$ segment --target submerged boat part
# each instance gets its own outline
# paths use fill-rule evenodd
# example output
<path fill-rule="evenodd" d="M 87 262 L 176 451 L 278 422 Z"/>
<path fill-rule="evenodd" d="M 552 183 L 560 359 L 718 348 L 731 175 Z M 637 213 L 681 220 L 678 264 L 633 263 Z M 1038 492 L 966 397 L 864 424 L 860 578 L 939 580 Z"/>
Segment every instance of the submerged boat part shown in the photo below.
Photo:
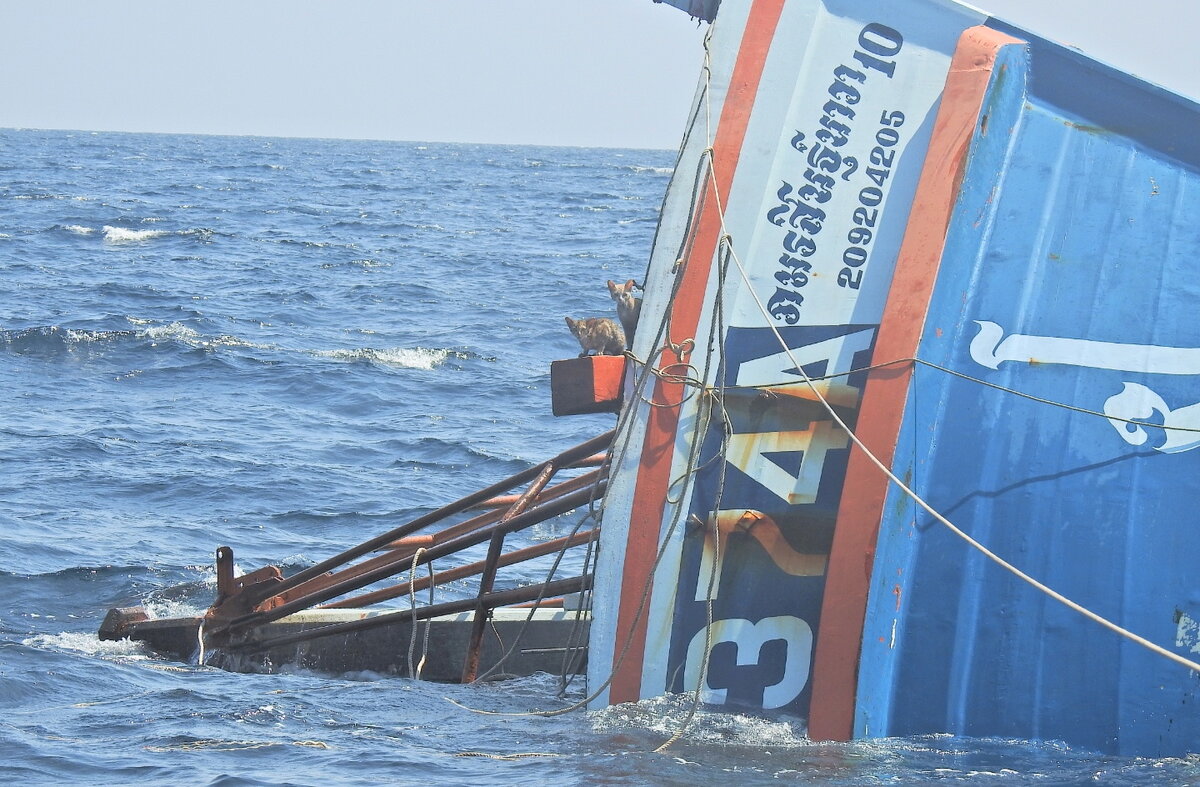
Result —
<path fill-rule="evenodd" d="M 150 620 L 140 608 L 111 610 L 100 632 L 103 639 L 133 638 L 179 658 L 208 653 L 207 663 L 233 669 L 272 669 L 287 663 L 316 669 L 392 671 L 439 680 L 472 681 L 497 674 L 525 674 L 538 670 L 576 672 L 585 659 L 591 573 L 563 579 L 553 578 L 564 552 L 577 546 L 592 550 L 600 529 L 583 527 L 592 516 L 581 517 L 570 535 L 505 553 L 505 536 L 576 509 L 592 506 L 604 495 L 606 468 L 600 455 L 613 437 L 610 432 L 371 539 L 288 578 L 274 565 L 235 577 L 232 549 L 217 549 L 217 600 L 204 616 L 166 621 Z M 496 590 L 499 569 L 557 553 L 546 582 Z M 478 591 L 473 597 L 436 601 L 433 588 L 471 576 L 480 576 Z M 486 542 L 489 546 L 486 559 L 435 573 L 432 563 Z M 415 662 L 393 647 L 398 637 L 417 638 L 418 627 L 424 630 L 424 653 L 435 656 L 435 663 Z M 420 532 L 478 507 L 486 510 L 428 535 Z M 410 607 L 398 609 L 363 608 L 396 598 L 408 598 Z M 557 473 L 596 465 L 602 465 L 551 486 Z M 514 498 L 502 496 L 523 483 L 529 486 Z M 409 578 L 381 588 L 378 584 L 407 574 Z M 429 592 L 429 602 L 417 604 L 416 592 Z M 428 576 L 416 576 L 423 566 Z"/>
<path fill-rule="evenodd" d="M 653 250 L 633 357 L 650 373 L 644 395 L 630 402 L 608 490 L 596 590 L 608 603 L 595 609 L 588 668 L 596 706 L 689 690 L 703 703 L 805 715 L 812 737 L 841 739 L 941 732 L 1060 740 L 1100 751 L 1151 756 L 1179 755 L 1200 747 L 1196 630 L 1200 590 L 1189 569 L 1200 553 L 1190 500 L 1197 433 L 1189 389 L 1200 332 L 1189 318 L 1200 145 L 1198 106 L 969 7 L 937 0 L 882 4 L 850 0 L 725 0 L 708 42 L 707 61 Z"/>

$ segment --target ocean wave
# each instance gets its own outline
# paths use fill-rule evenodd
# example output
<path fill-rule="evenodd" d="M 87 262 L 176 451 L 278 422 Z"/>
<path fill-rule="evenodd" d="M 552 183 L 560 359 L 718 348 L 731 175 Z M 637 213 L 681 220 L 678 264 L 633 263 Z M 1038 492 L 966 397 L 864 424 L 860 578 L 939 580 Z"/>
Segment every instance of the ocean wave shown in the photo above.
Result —
<path fill-rule="evenodd" d="M 312 249 L 341 248 L 351 250 L 359 250 L 358 244 L 354 243 L 340 243 L 329 241 L 314 241 L 290 238 L 281 238 L 277 239 L 269 239 L 268 242 L 284 245 L 298 245 L 303 247 Z"/>
<path fill-rule="evenodd" d="M 702 709 L 697 710 L 692 717 L 692 699 L 690 694 L 675 694 L 601 709 L 589 715 L 594 731 L 602 733 L 614 733 L 624 729 L 639 729 L 662 735 L 673 734 L 684 726 L 684 720 L 690 717 L 693 721 L 687 726 L 685 741 L 713 745 L 784 748 L 798 748 L 811 745 L 803 720 L 784 718 L 775 720 Z"/>
<path fill-rule="evenodd" d="M 139 332 L 147 338 L 157 341 L 170 340 L 177 340 L 188 343 L 194 343 L 200 340 L 201 336 L 197 331 L 179 322 L 173 322 L 168 324 L 152 326 L 144 329 Z"/>
<path fill-rule="evenodd" d="M 66 632 L 58 634 L 40 634 L 23 640 L 22 644 L 28 647 L 44 650 L 67 651 L 97 656 L 118 657 L 141 659 L 149 658 L 143 643 L 127 639 L 112 641 L 100 640 L 95 633 Z"/>
<path fill-rule="evenodd" d="M 22 329 L 0 330 L 0 349 L 24 355 L 47 355 L 124 342 L 148 343 L 149 347 L 171 344 L 208 351 L 226 348 L 257 350 L 301 355 L 347 363 L 371 363 L 404 369 L 431 370 L 438 368 L 449 359 L 466 360 L 483 358 L 473 353 L 443 348 L 402 347 L 384 348 L 367 347 L 329 350 L 290 349 L 269 343 L 256 342 L 231 334 L 207 335 L 182 322 L 158 323 L 127 316 L 125 320 L 135 327 L 103 330 L 57 326 L 40 326 Z"/>
<path fill-rule="evenodd" d="M 254 343 L 233 335 L 206 336 L 191 327 L 179 322 L 147 325 L 148 321 L 126 318 L 137 328 L 100 330 L 54 326 L 43 326 L 12 330 L 0 330 L 0 349 L 6 349 L 19 354 L 49 354 L 74 351 L 81 348 L 125 341 L 150 342 L 151 347 L 173 342 L 197 349 L 208 349 L 222 347 L 234 347 L 273 350 L 274 346 Z"/>
<path fill-rule="evenodd" d="M 449 357 L 465 357 L 461 354 L 445 349 L 407 348 L 388 348 L 384 349 L 364 348 L 324 350 L 314 352 L 314 356 L 345 362 L 369 362 L 409 369 L 432 370 L 440 365 Z"/>
<path fill-rule="evenodd" d="M 228 334 L 221 334 L 214 336 L 206 336 L 188 326 L 178 322 L 162 325 L 153 325 L 136 332 L 137 336 L 156 342 L 174 341 L 196 348 L 230 347 L 269 350 L 277 349 L 274 345 L 255 343 L 237 336 Z"/>
<path fill-rule="evenodd" d="M 181 230 L 132 229 L 105 225 L 103 229 L 104 241 L 111 244 L 136 243 L 169 236 L 175 236 L 195 239 L 205 243 L 209 242 L 218 233 L 211 229 L 203 227 Z M 95 231 L 89 228 L 72 225 L 62 228 L 70 231 L 86 233 Z M 158 218 L 146 218 L 141 221 L 148 223 L 154 223 L 163 220 Z"/>
<path fill-rule="evenodd" d="M 165 230 L 135 230 L 108 225 L 104 225 L 103 230 L 105 243 L 122 243 L 141 242 L 173 234 L 172 232 Z"/>
<path fill-rule="evenodd" d="M 636 173 L 648 172 L 653 174 L 672 175 L 675 169 L 674 167 L 666 167 L 644 166 L 633 165 L 628 167 L 628 169 Z"/>
<path fill-rule="evenodd" d="M 32 328 L 0 331 L 0 346 L 20 354 L 51 353 L 70 349 L 71 346 L 98 341 L 108 338 L 117 338 L 133 336 L 136 331 L 83 331 L 72 329 L 65 329 L 58 326 L 41 326 Z"/>
<path fill-rule="evenodd" d="M 208 606 L 185 600 L 160 599 L 156 600 L 148 599 L 143 602 L 143 607 L 150 619 L 166 619 L 204 616 Z"/>
<path fill-rule="evenodd" d="M 328 270 L 346 267 L 354 267 L 368 270 L 378 268 L 388 268 L 392 267 L 392 263 L 380 261 L 372 259 L 355 259 L 347 262 L 329 263 L 322 264 L 320 268 Z"/>
<path fill-rule="evenodd" d="M 96 229 L 80 225 L 64 225 L 59 228 L 65 231 L 80 235 L 85 235 L 93 233 Z"/>

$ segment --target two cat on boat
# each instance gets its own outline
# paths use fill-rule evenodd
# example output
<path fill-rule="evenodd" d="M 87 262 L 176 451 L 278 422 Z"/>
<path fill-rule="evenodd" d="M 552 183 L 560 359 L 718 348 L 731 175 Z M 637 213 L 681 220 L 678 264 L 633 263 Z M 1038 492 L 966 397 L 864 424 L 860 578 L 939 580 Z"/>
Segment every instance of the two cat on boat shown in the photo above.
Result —
<path fill-rule="evenodd" d="M 582 349 L 580 357 L 591 355 L 622 355 L 631 344 L 640 314 L 641 299 L 632 292 L 638 285 L 630 278 L 623 285 L 610 280 L 606 283 L 611 297 L 615 303 L 619 323 L 610 318 L 585 318 L 577 320 L 565 316 L 566 324 L 579 342 Z"/>

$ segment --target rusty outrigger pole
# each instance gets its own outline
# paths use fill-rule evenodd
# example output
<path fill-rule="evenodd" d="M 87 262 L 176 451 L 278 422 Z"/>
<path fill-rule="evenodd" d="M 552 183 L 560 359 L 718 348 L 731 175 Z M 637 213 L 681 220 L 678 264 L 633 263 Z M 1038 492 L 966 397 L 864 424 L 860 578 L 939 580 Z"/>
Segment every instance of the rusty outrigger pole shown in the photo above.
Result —
<path fill-rule="evenodd" d="M 256 653 L 329 637 L 470 612 L 470 633 L 462 660 L 461 681 L 472 681 L 478 673 L 484 631 L 496 608 L 531 602 L 535 607 L 548 598 L 590 590 L 591 574 L 495 592 L 494 588 L 498 569 L 595 541 L 600 528 L 596 527 L 548 542 L 504 553 L 505 536 L 593 502 L 604 493 L 606 474 L 605 453 L 614 435 L 610 431 L 543 462 L 361 543 L 286 579 L 273 565 L 240 577 L 234 577 L 232 550 L 225 546 L 217 550 L 218 599 L 205 615 L 203 635 L 208 645 L 232 653 Z M 479 590 L 474 597 L 321 624 L 299 631 L 280 629 L 288 617 L 303 612 L 345 612 L 473 575 L 480 575 Z M 489 545 L 487 559 L 346 598 L 348 594 L 486 541 Z M 474 508 L 485 512 L 432 533 L 422 531 Z M 557 484 L 550 483 L 561 470 L 601 466 Z M 516 494 L 505 494 L 527 483 L 529 487 Z"/>

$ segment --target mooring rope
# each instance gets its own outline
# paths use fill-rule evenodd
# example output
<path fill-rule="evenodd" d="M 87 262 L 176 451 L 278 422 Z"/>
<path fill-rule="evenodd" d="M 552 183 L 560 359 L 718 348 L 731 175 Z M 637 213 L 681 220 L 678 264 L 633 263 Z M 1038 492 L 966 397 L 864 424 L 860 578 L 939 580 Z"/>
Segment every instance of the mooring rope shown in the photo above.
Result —
<path fill-rule="evenodd" d="M 810 382 L 819 382 L 856 375 L 892 366 L 907 364 L 925 366 L 960 379 L 1035 402 L 1111 421 L 1149 428 L 1190 433 L 1200 433 L 1200 427 L 1190 427 L 1172 424 L 1148 422 L 1143 420 L 1122 417 L 1052 399 L 1042 397 L 973 376 L 918 357 L 905 357 L 852 368 L 846 371 L 810 376 L 806 379 L 777 381 L 765 383 L 710 386 L 693 377 L 666 374 L 658 369 L 653 369 L 652 374 L 665 381 L 690 386 L 702 391 L 722 394 L 734 391 L 759 390 L 772 391 L 793 386 L 806 386 Z"/>
<path fill-rule="evenodd" d="M 495 674 L 514 653 L 546 594 L 546 588 L 553 579 L 566 552 L 571 546 L 570 540 L 577 534 L 582 526 L 593 518 L 590 511 L 577 522 L 560 549 L 559 549 L 542 585 L 538 595 L 531 604 L 525 619 L 515 635 L 512 643 L 495 663 L 472 681 L 474 683 L 483 681 Z M 500 639 L 497 632 L 497 639 Z"/>
<path fill-rule="evenodd" d="M 682 738 L 691 725 L 702 701 L 703 690 L 706 685 L 711 657 L 714 617 L 714 591 L 723 566 L 723 552 L 721 548 L 718 517 L 714 515 L 711 519 L 711 536 L 713 553 L 705 596 L 705 643 L 696 687 L 692 691 L 692 697 L 687 713 L 674 734 L 653 750 L 656 754 L 664 752 Z M 713 459 L 720 459 L 716 490 L 711 510 L 715 512 L 721 510 L 726 476 L 727 464 L 724 460 L 733 428 L 722 398 L 711 395 L 707 397 L 709 410 L 714 406 L 720 407 L 722 429 L 720 450 L 715 453 Z M 718 281 L 714 306 L 715 315 L 714 328 L 720 344 L 720 381 L 723 388 L 727 370 L 723 361 L 725 357 L 724 303 L 723 296 L 730 250 L 726 246 L 722 237 L 720 244 L 726 251 L 724 259 L 717 267 Z M 711 348 L 709 357 L 705 364 L 711 364 Z M 700 469 L 706 466 L 708 462 L 701 464 Z M 678 505 L 684 505 L 682 498 Z"/>

